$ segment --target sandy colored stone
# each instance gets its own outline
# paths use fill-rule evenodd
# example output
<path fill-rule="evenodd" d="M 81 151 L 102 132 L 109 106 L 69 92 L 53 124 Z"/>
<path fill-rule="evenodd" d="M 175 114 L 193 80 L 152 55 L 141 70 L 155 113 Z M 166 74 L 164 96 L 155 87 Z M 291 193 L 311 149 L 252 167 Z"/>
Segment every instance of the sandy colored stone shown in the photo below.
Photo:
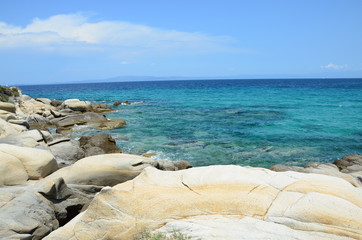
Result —
<path fill-rule="evenodd" d="M 206 216 L 197 216 L 179 220 L 170 221 L 164 226 L 154 232 L 154 234 L 161 233 L 172 237 L 172 232 L 176 229 L 181 232 L 190 239 L 203 239 L 207 240 L 211 239 L 244 240 L 292 240 L 332 240 L 336 239 L 341 240 L 351 240 L 351 238 L 345 237 L 319 232 L 299 231 L 281 224 L 276 224 L 272 222 L 264 221 L 261 219 L 250 217 L 227 216 L 217 215 L 210 215 Z"/>
<path fill-rule="evenodd" d="M 7 144 L 0 144 L 0 154 L 2 154 L 2 163 L 4 162 L 3 159 L 10 159 L 9 161 L 14 162 L 12 159 L 18 159 L 21 163 L 27 174 L 29 179 L 34 179 L 34 180 L 42 178 L 48 175 L 53 172 L 57 169 L 57 164 L 53 156 L 50 152 L 43 150 L 33 148 L 23 147 Z M 7 175 L 18 174 L 17 171 L 6 172 Z"/>
<path fill-rule="evenodd" d="M 0 138 L 0 143 L 8 144 L 26 147 L 31 147 L 40 146 L 38 145 L 44 146 L 46 145 L 45 141 L 47 137 L 49 134 L 49 132 L 36 130 L 28 130 L 30 131 L 25 131 L 12 134 L 3 138 Z M 15 126 L 19 126 L 21 125 L 17 125 Z"/>
<path fill-rule="evenodd" d="M 292 171 L 306 173 L 311 173 L 320 174 L 337 177 L 341 178 L 349 182 L 353 185 L 357 187 L 362 187 L 362 181 L 358 177 L 362 177 L 362 174 L 354 176 L 350 174 L 347 174 L 343 172 L 340 172 L 337 166 L 333 164 L 329 164 L 313 162 L 303 167 L 295 166 L 288 166 L 280 164 L 272 166 L 270 169 L 274 171 L 280 172 L 287 171 Z"/>
<path fill-rule="evenodd" d="M 35 100 L 47 105 L 51 105 L 52 100 L 51 100 L 47 98 L 36 98 Z"/>
<path fill-rule="evenodd" d="M 309 174 L 293 172 L 274 172 L 266 169 L 235 166 L 208 166 L 188 169 L 174 172 L 162 171 L 152 168 L 147 168 L 135 179 L 116 186 L 112 188 L 106 186 L 94 199 L 88 209 L 65 226 L 51 233 L 46 239 L 133 239 L 146 230 L 152 231 L 157 230 L 162 231 L 162 227 L 174 222 L 184 222 L 197 220 L 194 233 L 192 224 L 180 229 L 186 235 L 196 233 L 192 239 L 289 239 L 317 239 L 362 239 L 362 191 L 348 182 L 340 178 L 317 174 Z M 198 230 L 210 228 L 210 224 L 218 226 L 218 230 L 213 234 Z M 243 233 L 236 236 L 230 234 L 241 228 Z"/>
<path fill-rule="evenodd" d="M 24 166 L 20 160 L 16 157 L 10 154 L 0 151 L 0 186 L 10 186 L 24 184 L 28 179 L 29 178 Z"/>
<path fill-rule="evenodd" d="M 74 111 L 86 112 L 87 111 L 91 109 L 91 103 L 88 101 L 81 101 L 78 99 L 66 99 L 61 105 L 62 108 L 68 108 Z"/>
<path fill-rule="evenodd" d="M 101 124 L 94 126 L 96 128 L 105 130 L 106 129 L 113 129 L 123 127 L 127 125 L 125 121 L 126 120 L 118 119 L 107 119 L 107 121 L 101 123 Z"/>
<path fill-rule="evenodd" d="M 0 110 L 6 111 L 8 112 L 15 113 L 16 109 L 14 104 L 13 103 L 3 102 L 0 101 Z"/>
<path fill-rule="evenodd" d="M 80 147 L 79 142 L 79 141 L 67 139 L 65 141 L 51 142 L 51 146 L 50 144 L 48 145 L 50 150 L 55 157 L 58 163 L 69 165 L 76 161 L 85 157 L 84 150 Z"/>
<path fill-rule="evenodd" d="M 104 116 L 100 114 L 96 113 L 86 112 L 88 113 L 70 115 L 68 116 L 57 119 L 54 119 L 53 122 L 57 127 L 65 128 L 67 127 L 71 127 L 75 125 L 81 125 L 99 123 L 107 122 L 107 118 Z"/>
<path fill-rule="evenodd" d="M 24 126 L 23 126 L 16 124 L 12 124 L 0 118 L 0 138 L 6 137 L 10 135 L 19 133 L 27 130 L 28 129 Z"/>
<path fill-rule="evenodd" d="M 16 113 L 19 115 L 23 115 L 27 116 L 28 115 L 37 114 L 42 115 L 45 111 L 56 110 L 54 109 L 56 108 L 49 104 L 45 101 L 44 102 L 38 101 L 26 95 L 21 95 L 18 99 L 15 104 L 16 109 Z"/>
<path fill-rule="evenodd" d="M 348 173 L 360 171 L 362 171 L 362 155 L 353 154 L 349 154 L 340 159 L 335 161 L 333 164 L 334 164 L 342 171 L 340 172 Z"/>
<path fill-rule="evenodd" d="M 6 121 L 8 121 L 12 119 L 16 119 L 16 117 L 14 113 L 3 110 L 0 109 L 0 119 L 2 119 Z"/>
<path fill-rule="evenodd" d="M 132 179 L 141 173 L 141 172 L 145 167 L 156 165 L 155 161 L 151 159 L 135 155 L 115 153 L 113 154 L 107 154 L 92 156 L 81 159 L 70 166 L 60 169 L 48 177 L 50 178 L 54 178 L 62 177 L 67 184 L 80 184 L 87 185 L 108 186 L 112 186 Z"/>

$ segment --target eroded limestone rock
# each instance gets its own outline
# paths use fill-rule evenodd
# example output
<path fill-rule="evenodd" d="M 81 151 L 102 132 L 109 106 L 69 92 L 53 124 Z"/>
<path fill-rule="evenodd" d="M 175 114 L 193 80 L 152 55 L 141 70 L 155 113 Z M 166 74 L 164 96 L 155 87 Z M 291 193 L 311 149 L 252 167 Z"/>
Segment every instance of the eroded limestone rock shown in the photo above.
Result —
<path fill-rule="evenodd" d="M 35 180 L 43 178 L 56 170 L 58 167 L 53 155 L 47 151 L 33 148 L 23 147 L 7 144 L 0 144 L 0 160 L 1 168 L 2 173 L 0 177 L 0 185 L 12 185 L 23 184 L 27 179 Z"/>
<path fill-rule="evenodd" d="M 66 225 L 51 233 L 46 239 L 60 240 L 69 239 L 133 239 L 146 231 L 152 231 L 168 225 L 181 226 L 179 230 L 186 235 L 192 235 L 193 239 L 235 239 L 230 233 L 236 229 L 242 229 L 242 234 L 238 234 L 236 239 L 254 239 L 257 235 L 263 239 L 287 239 L 291 236 L 295 239 L 362 239 L 362 191 L 343 179 L 319 174 L 309 174 L 293 172 L 274 172 L 266 169 L 235 166 L 208 166 L 189 169 L 175 172 L 161 171 L 154 168 L 147 168 L 135 179 L 116 186 L 112 188 L 106 186 L 94 199 L 87 210 L 79 215 Z M 210 224 L 217 225 L 219 230 L 208 232 Z M 248 229 L 253 223 L 258 224 Z"/>

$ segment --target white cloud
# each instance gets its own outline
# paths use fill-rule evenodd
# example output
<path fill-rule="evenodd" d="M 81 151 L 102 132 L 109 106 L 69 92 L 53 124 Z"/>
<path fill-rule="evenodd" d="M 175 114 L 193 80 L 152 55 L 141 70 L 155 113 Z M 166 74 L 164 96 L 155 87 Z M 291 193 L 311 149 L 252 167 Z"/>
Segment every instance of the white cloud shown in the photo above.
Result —
<path fill-rule="evenodd" d="M 223 36 L 210 36 L 200 33 L 194 33 L 159 29 L 148 26 L 118 21 L 106 21 L 92 22 L 86 17 L 81 14 L 71 14 L 67 15 L 56 15 L 46 19 L 35 19 L 28 25 L 24 27 L 14 26 L 0 21 L 0 49 L 25 48 L 35 48 L 50 51 L 48 50 L 60 51 L 68 49 L 75 50 L 100 50 L 113 48 L 113 51 L 128 52 L 136 55 L 151 51 L 159 51 L 166 53 L 169 51 L 182 53 L 226 51 L 235 50 L 229 45 L 235 41 L 231 37 Z"/>
<path fill-rule="evenodd" d="M 119 64 L 124 65 L 126 65 L 131 64 L 127 61 L 123 61 Z"/>
<path fill-rule="evenodd" d="M 324 66 L 321 66 L 322 69 L 331 69 L 338 70 L 347 68 L 347 65 L 338 65 L 331 63 L 328 64 Z"/>

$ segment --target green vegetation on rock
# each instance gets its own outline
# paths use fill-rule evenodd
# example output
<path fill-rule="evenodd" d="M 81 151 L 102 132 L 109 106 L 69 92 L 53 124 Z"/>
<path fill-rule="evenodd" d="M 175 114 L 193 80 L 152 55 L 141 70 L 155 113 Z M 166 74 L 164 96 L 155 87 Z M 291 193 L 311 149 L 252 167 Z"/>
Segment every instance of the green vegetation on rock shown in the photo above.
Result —
<path fill-rule="evenodd" d="M 134 240 L 189 240 L 193 239 L 189 236 L 183 234 L 179 231 L 175 230 L 171 232 L 173 233 L 168 234 L 166 233 L 151 233 L 147 231 L 143 233 L 137 238 Z"/>
<path fill-rule="evenodd" d="M 15 87 L 13 87 L 7 88 L 0 85 L 0 101 L 5 102 L 7 102 L 9 99 L 9 97 L 18 97 L 19 95 L 19 90 Z"/>

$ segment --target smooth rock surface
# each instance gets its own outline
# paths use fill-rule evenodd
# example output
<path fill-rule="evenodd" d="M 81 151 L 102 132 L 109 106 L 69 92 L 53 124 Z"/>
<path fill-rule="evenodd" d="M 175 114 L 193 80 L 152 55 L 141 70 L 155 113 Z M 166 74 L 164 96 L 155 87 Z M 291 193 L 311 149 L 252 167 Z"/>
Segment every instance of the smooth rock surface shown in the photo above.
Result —
<path fill-rule="evenodd" d="M 90 156 L 102 154 L 113 153 L 120 153 L 121 149 L 117 147 L 116 142 L 109 134 L 105 133 L 98 133 L 92 136 L 82 136 L 79 140 L 81 146 L 85 151 L 85 156 Z"/>
<path fill-rule="evenodd" d="M 61 107 L 66 108 L 68 108 L 74 111 L 86 112 L 87 111 L 91 109 L 91 103 L 88 101 L 81 101 L 78 99 L 67 99 L 62 103 Z"/>
<path fill-rule="evenodd" d="M 56 179 L 44 179 L 34 185 L 0 188 L 0 239 L 6 239 L 10 240 L 17 239 L 41 239 L 52 231 L 64 224 L 80 212 L 83 206 L 88 205 L 91 200 L 98 189 L 89 187 L 78 191 L 77 186 L 69 187 L 65 184 L 63 179 L 60 178 Z"/>
<path fill-rule="evenodd" d="M 7 144 L 0 144 L 0 160 L 1 168 L 8 170 L 4 171 L 2 177 L 3 181 L 4 182 L 0 182 L 0 185 L 11 185 L 20 184 L 17 181 L 9 183 L 9 179 L 14 178 L 14 176 L 20 176 L 19 179 L 24 179 L 23 174 L 24 173 L 23 168 L 27 175 L 27 179 L 35 180 L 40 179 L 46 176 L 55 171 L 58 167 L 53 155 L 47 151 L 43 150 L 25 147 L 21 147 Z"/>
<path fill-rule="evenodd" d="M 99 123 L 106 122 L 107 118 L 104 116 L 100 114 L 94 113 L 86 113 L 82 114 L 76 114 L 57 119 L 54 119 L 53 122 L 56 126 L 64 128 L 69 127 L 71 127 L 75 125 L 82 125 L 86 124 Z"/>
<path fill-rule="evenodd" d="M 95 198 L 86 211 L 79 215 L 66 225 L 51 233 L 46 239 L 62 240 L 69 239 L 133 239 L 146 231 L 163 231 L 162 227 L 172 225 L 178 227 L 182 234 L 191 236 L 195 239 L 314 239 L 362 239 L 362 190 L 340 178 L 317 174 L 309 174 L 293 172 L 275 172 L 266 169 L 235 166 L 208 166 L 189 169 L 175 172 L 161 171 L 154 168 L 147 168 L 135 179 L 116 186 L 112 188 L 106 186 Z"/>
<path fill-rule="evenodd" d="M 347 174 L 344 172 L 340 172 L 338 168 L 335 164 L 329 164 L 313 162 L 303 167 L 293 166 L 288 166 L 280 164 L 272 166 L 270 169 L 274 171 L 282 172 L 283 171 L 292 171 L 306 173 L 313 173 L 327 175 L 341 178 L 351 183 L 351 184 L 355 186 L 362 187 L 362 172 L 360 173 L 351 174 Z"/>
<path fill-rule="evenodd" d="M 16 119 L 16 117 L 14 113 L 8 111 L 2 110 L 0 110 L 0 119 L 2 119 L 6 121 L 8 121 L 12 119 Z"/>
<path fill-rule="evenodd" d="M 91 110 L 92 112 L 101 113 L 111 112 L 114 111 L 109 105 L 102 103 L 98 103 L 96 104 L 92 104 L 91 106 Z"/>
<path fill-rule="evenodd" d="M 141 173 L 142 170 L 147 167 L 157 165 L 156 161 L 151 159 L 135 155 L 115 153 L 111 154 L 98 155 L 84 158 L 74 163 L 73 165 L 60 169 L 49 176 L 48 178 L 57 178 L 62 177 L 65 181 L 66 184 L 80 184 L 85 185 L 108 186 L 112 186 L 132 179 Z"/>
<path fill-rule="evenodd" d="M 2 138 L 0 138 L 0 143 L 9 144 L 26 147 L 45 146 L 48 139 L 47 138 L 47 132 L 43 131 L 35 130 L 28 130 L 30 131 L 25 131 L 16 133 L 14 133 L 6 137 Z M 21 127 L 22 127 L 26 130 L 26 126 L 15 125 Z"/>
<path fill-rule="evenodd" d="M 49 104 L 46 104 L 40 101 L 38 101 L 26 95 L 21 95 L 21 97 L 15 102 L 16 112 L 18 115 L 22 115 L 27 116 L 34 114 L 42 115 L 45 111 L 55 110 L 55 108 Z"/>
<path fill-rule="evenodd" d="M 53 142 L 49 148 L 50 150 L 55 157 L 58 163 L 60 164 L 69 165 L 76 161 L 85 157 L 85 155 L 84 151 L 80 146 L 79 141 L 73 140 L 68 140 L 66 141 L 61 141 L 54 143 Z"/>
<path fill-rule="evenodd" d="M 0 118 L 0 138 L 3 138 L 13 134 L 16 134 L 27 130 L 28 129 L 24 126 L 23 126 L 16 124 L 12 124 Z"/>
<path fill-rule="evenodd" d="M 93 126 L 96 128 L 105 130 L 108 129 L 113 129 L 123 127 L 127 125 L 125 121 L 126 120 L 118 119 L 110 119 L 96 126 Z"/>
<path fill-rule="evenodd" d="M 53 101 L 47 98 L 36 98 L 35 100 L 44 103 L 42 104 L 51 105 L 52 102 Z"/>
<path fill-rule="evenodd" d="M 0 101 L 0 110 L 6 111 L 8 112 L 15 113 L 16 109 L 14 104 L 13 103 L 3 102 Z"/>
<path fill-rule="evenodd" d="M 322 233 L 318 232 L 298 231 L 283 225 L 280 225 L 251 217 L 245 217 L 231 216 L 225 217 L 221 215 L 212 215 L 210 216 L 197 216 L 181 220 L 169 221 L 166 225 L 155 231 L 155 233 L 161 233 L 170 237 L 172 236 L 172 232 L 176 229 L 181 232 L 190 239 L 206 239 L 204 240 L 212 239 L 247 240 L 251 239 L 256 240 L 272 239 L 279 240 L 314 240 L 318 239 L 323 240 L 331 239 L 346 240 L 351 240 L 351 238 Z"/>
<path fill-rule="evenodd" d="M 55 211 L 49 203 L 47 199 L 43 197 L 40 193 L 28 190 L 24 188 L 0 188 L 0 199 L 3 200 L 6 195 L 8 202 L 0 207 L 0 239 L 14 239 L 29 240 L 27 239 L 39 240 L 57 228 L 58 228 L 59 224 L 55 216 Z"/>
<path fill-rule="evenodd" d="M 341 172 L 346 173 L 350 173 L 355 172 L 362 171 L 362 155 L 352 154 L 348 155 L 347 155 L 342 158 L 338 160 L 333 163 L 335 165 L 339 168 Z"/>
<path fill-rule="evenodd" d="M 10 123 L 20 125 L 26 127 L 28 129 L 30 129 L 30 127 L 29 123 L 25 120 L 19 119 L 11 119 L 7 121 Z"/>
<path fill-rule="evenodd" d="M 32 114 L 28 116 L 27 115 L 26 120 L 29 124 L 31 126 L 34 128 L 43 128 L 49 126 L 51 124 L 49 119 L 45 117 L 38 114 Z"/>

